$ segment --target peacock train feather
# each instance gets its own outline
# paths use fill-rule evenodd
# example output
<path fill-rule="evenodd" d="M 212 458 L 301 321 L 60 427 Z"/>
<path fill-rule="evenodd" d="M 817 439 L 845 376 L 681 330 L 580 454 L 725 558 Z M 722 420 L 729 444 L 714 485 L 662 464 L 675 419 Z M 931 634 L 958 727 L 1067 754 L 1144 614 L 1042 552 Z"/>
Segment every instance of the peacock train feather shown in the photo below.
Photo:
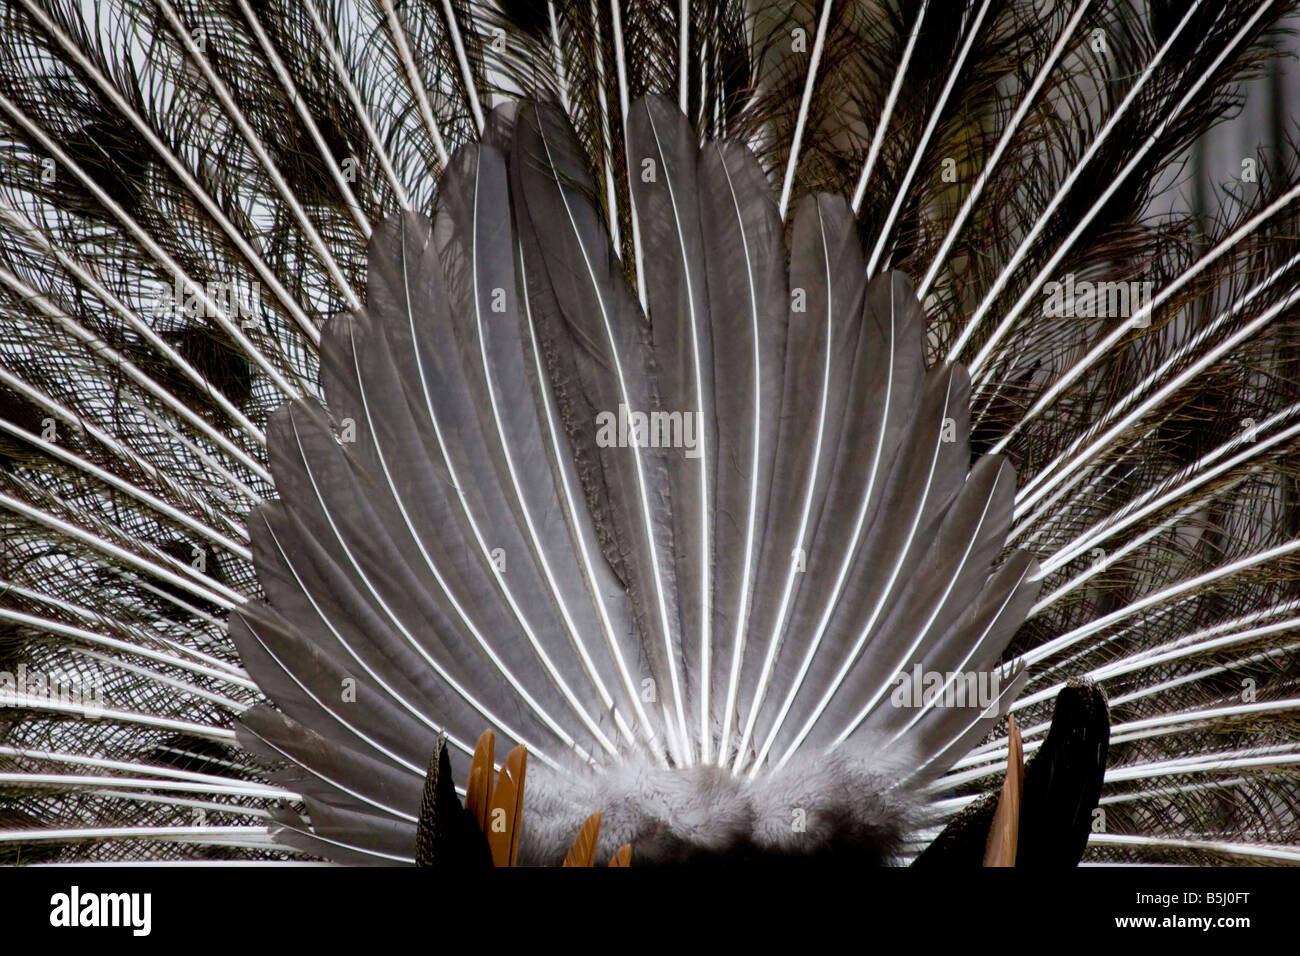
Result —
<path fill-rule="evenodd" d="M 2 0 L 0 76 L 0 862 L 291 859 L 444 866 L 846 862 L 1049 867 L 1086 862 L 1300 863 L 1300 178 L 1284 81 L 1294 2 L 931 0 L 652 3 L 641 0 Z M 1242 114 L 1267 117 L 1245 151 L 1215 138 Z"/>

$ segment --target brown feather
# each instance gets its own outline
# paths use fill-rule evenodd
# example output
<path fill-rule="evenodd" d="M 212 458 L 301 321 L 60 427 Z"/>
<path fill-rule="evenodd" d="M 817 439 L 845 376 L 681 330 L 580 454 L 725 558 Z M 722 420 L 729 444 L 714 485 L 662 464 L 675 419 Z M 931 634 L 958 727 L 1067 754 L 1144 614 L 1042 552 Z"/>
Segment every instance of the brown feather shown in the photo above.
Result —
<path fill-rule="evenodd" d="M 624 844 L 616 853 L 608 865 L 611 867 L 630 867 L 631 848 L 630 844 Z"/>
<path fill-rule="evenodd" d="M 490 729 L 482 733 L 478 739 L 472 761 L 467 785 L 465 806 L 478 822 L 483 832 L 488 833 L 488 820 L 489 800 L 492 790 L 494 751 L 495 736 Z"/>
<path fill-rule="evenodd" d="M 527 752 L 523 746 L 516 746 L 507 756 L 500 773 L 492 796 L 487 833 L 493 859 L 494 866 L 513 866 L 516 862 L 522 810 Z"/>
<path fill-rule="evenodd" d="M 1008 756 L 1007 771 L 997 808 L 988 836 L 983 865 L 987 867 L 1011 867 L 1015 865 L 1024 774 L 1023 753 L 1021 738 L 1013 716 L 1008 716 Z"/>
<path fill-rule="evenodd" d="M 566 867 L 592 867 L 594 863 L 596 844 L 599 833 L 601 820 L 601 814 L 597 812 L 589 816 L 580 829 L 578 835 L 566 856 L 562 865 Z"/>

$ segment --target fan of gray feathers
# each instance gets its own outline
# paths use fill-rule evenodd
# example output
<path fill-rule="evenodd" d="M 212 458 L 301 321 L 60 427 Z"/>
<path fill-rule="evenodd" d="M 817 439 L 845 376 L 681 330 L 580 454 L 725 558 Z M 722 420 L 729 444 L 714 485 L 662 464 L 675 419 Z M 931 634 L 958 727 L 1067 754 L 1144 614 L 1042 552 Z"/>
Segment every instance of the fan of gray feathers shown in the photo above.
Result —
<path fill-rule="evenodd" d="M 212 860 L 559 865 L 569 853 L 639 865 L 735 862 L 1062 866 L 1083 862 L 1300 863 L 1300 180 L 1282 82 L 1293 4 L 1279 0 L 911 0 L 663 3 L 644 0 L 2 0 L 0 18 L 0 862 Z M 1271 90 L 1264 135 L 1214 182 L 1212 139 L 1258 89 Z"/>

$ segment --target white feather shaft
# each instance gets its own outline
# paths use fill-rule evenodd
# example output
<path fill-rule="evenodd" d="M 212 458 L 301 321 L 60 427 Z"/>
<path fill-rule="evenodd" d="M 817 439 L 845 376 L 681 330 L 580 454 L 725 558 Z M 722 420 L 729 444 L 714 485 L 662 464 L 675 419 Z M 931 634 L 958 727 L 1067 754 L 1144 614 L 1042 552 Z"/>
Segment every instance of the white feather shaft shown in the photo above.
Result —
<path fill-rule="evenodd" d="M 827 298 L 824 325 L 825 342 L 816 426 L 813 439 L 813 455 L 802 503 L 795 548 L 805 553 L 815 487 L 826 437 L 826 423 L 836 317 L 830 291 L 834 288 L 825 223 L 818 206 L 817 213 Z M 744 766 L 748 748 L 768 686 L 774 671 L 775 659 L 792 601 L 800 569 L 798 563 L 792 560 L 787 571 L 778 610 L 768 642 L 762 666 L 733 766 L 733 773 L 739 773 Z"/>
<path fill-rule="evenodd" d="M 922 0 L 912 29 L 880 115 L 863 168 L 852 198 L 851 207 L 855 215 L 859 211 L 866 191 L 866 187 L 883 143 L 884 135 L 889 125 L 893 110 L 897 103 L 904 79 L 913 54 L 928 7 L 929 0 Z"/>
<path fill-rule="evenodd" d="M 140 244 L 162 267 L 164 274 L 180 277 L 188 291 L 195 295 L 203 305 L 205 315 L 212 317 L 232 339 L 236 345 L 244 351 L 286 397 L 293 398 L 302 393 L 288 382 L 277 368 L 269 362 L 244 334 L 238 325 L 231 322 L 227 311 L 212 298 L 202 284 L 194 281 L 122 207 L 108 196 L 98 184 L 40 127 L 32 121 L 8 98 L 0 94 L 0 106 L 52 156 L 64 168 L 72 172 L 100 203 L 113 214 Z"/>
<path fill-rule="evenodd" d="M 1000 270 L 997 277 L 968 321 L 952 350 L 956 355 L 987 314 L 1052 218 L 1052 214 L 1063 203 L 1066 196 L 1145 88 L 1199 7 L 1202 0 L 1193 0 L 1177 25 L 1144 68 L 1087 148 L 1058 187 L 1045 208 L 1035 217 L 1033 225 L 1021 240 L 1016 250 Z M 1006 333 L 1011 325 L 1004 319 L 971 364 L 969 370 L 973 380 L 994 347 Z M 1031 291 L 1036 295 L 1038 290 L 1035 285 Z M 1111 189 L 1119 187 L 1116 181 Z"/>
<path fill-rule="evenodd" d="M 656 544 L 642 450 L 637 447 L 633 456 L 642 521 L 645 529 L 649 560 L 656 592 L 654 597 L 669 670 L 673 704 L 683 744 L 690 739 L 684 707 L 684 694 L 681 686 L 682 680 L 675 650 L 672 644 L 672 633 L 667 606 L 660 558 Z M 582 243 L 566 186 L 558 177 L 549 144 L 543 136 L 543 142 L 547 155 L 547 166 L 555 177 L 554 184 L 565 209 L 569 228 L 578 241 L 587 278 L 597 299 L 618 385 L 621 402 L 631 408 L 628 387 L 614 332 L 602 292 L 587 249 Z M 694 758 L 684 750 L 680 756 L 688 765 Z"/>
<path fill-rule="evenodd" d="M 620 0 L 610 0 L 612 38 L 623 133 L 625 170 L 628 176 L 632 175 L 632 164 L 627 141 L 627 125 L 630 115 L 630 100 L 625 49 L 621 21 Z M 635 273 L 635 286 L 639 304 L 643 313 L 647 311 L 647 300 L 645 286 L 645 274 L 639 222 L 635 201 L 629 188 L 629 215 L 631 223 Z"/>
<path fill-rule="evenodd" d="M 204 784 L 176 781 L 106 775 L 47 774 L 25 773 L 0 773 L 0 785 L 69 788 L 91 787 L 111 789 L 133 787 L 176 792 L 228 795 L 257 799 L 297 801 L 301 796 L 285 789 L 265 785 L 254 787 L 208 783 Z M 232 804 L 222 804 L 221 810 L 237 813 L 252 813 L 256 810 Z"/>
<path fill-rule="evenodd" d="M 64 534 L 122 563 L 164 580 L 201 598 L 228 609 L 242 603 L 245 598 L 222 584 L 200 574 L 188 565 L 166 556 L 161 556 L 167 564 L 186 571 L 186 576 L 177 575 L 166 566 L 134 554 L 82 528 L 33 506 L 6 493 L 0 492 L 0 505 L 59 533 Z"/>
<path fill-rule="evenodd" d="M 379 609 L 403 638 L 449 686 L 492 723 L 528 747 L 529 752 L 545 762 L 552 761 L 545 751 L 516 733 L 450 676 L 437 660 L 428 653 L 385 599 L 354 555 L 346 536 L 338 526 L 311 469 L 304 469 L 318 505 L 349 564 Z M 499 656 L 474 625 L 470 616 L 452 594 L 417 536 L 416 541 L 427 564 L 454 608 L 481 647 L 518 695 L 557 736 L 567 746 L 577 750 L 576 741 L 548 713 L 509 670 Z M 374 678 L 407 710 L 432 729 L 439 729 L 419 708 L 407 701 L 367 668 Z M 295 579 L 323 621 L 329 616 L 320 609 L 307 584 L 293 571 Z M 380 460 L 391 490 L 396 494 L 394 482 L 381 451 Z M 367 404 L 367 425 L 372 435 L 378 435 Z M 276 544 L 287 566 L 293 563 L 276 537 Z M 410 528 L 410 520 L 399 494 L 395 499 Z M 298 440 L 298 453 L 305 458 L 306 452 Z M 348 646 L 335 631 L 340 643 Z"/>
<path fill-rule="evenodd" d="M 810 107 L 832 7 L 832 0 L 823 0 L 822 10 L 819 18 L 801 100 L 786 166 L 778 207 L 780 218 L 784 221 L 787 209 L 803 135 Z"/>
<path fill-rule="evenodd" d="M 934 106 L 930 112 L 930 117 L 914 150 L 912 159 L 901 183 L 895 190 L 895 197 L 884 223 L 881 228 L 867 266 L 867 276 L 874 275 L 879 264 L 894 223 L 904 202 L 908 196 L 911 185 L 924 154 L 979 31 L 992 0 L 983 0 L 974 18 L 966 27 L 966 38 L 960 49 L 956 60 L 949 69 L 946 81 Z"/>
<path fill-rule="evenodd" d="M 350 284 L 344 276 L 336 260 L 274 161 L 222 80 L 212 67 L 207 57 L 168 0 L 155 0 L 201 73 L 230 121 L 235 125 L 271 180 L 277 192 L 297 221 L 314 253 L 324 266 L 334 284 L 352 311 L 360 308 L 361 304 Z"/>
<path fill-rule="evenodd" d="M 470 107 L 476 130 L 481 135 L 484 130 L 485 122 L 476 85 L 466 52 L 458 20 L 450 0 L 442 0 L 442 7 L 453 49 L 465 89 L 466 98 Z"/>
<path fill-rule="evenodd" d="M 413 57 L 404 28 L 399 20 L 393 0 L 376 0 L 385 15 L 390 35 L 410 89 L 415 99 L 419 114 L 436 152 L 440 165 L 445 169 L 450 159 L 432 110 L 424 83 Z"/>
<path fill-rule="evenodd" d="M 1108 184 L 1105 190 L 1091 204 L 1087 212 L 1077 220 L 1070 232 L 1039 271 L 990 337 L 972 363 L 970 371 L 974 378 L 988 360 L 997 344 L 1015 322 L 1028 302 L 1039 294 L 1042 284 L 1055 270 L 1112 197 L 1143 162 L 1145 157 L 1172 123 L 1176 121 L 1205 84 L 1254 27 L 1269 5 L 1265 2 L 1220 52 L 1214 61 L 1135 151 L 1123 168 Z M 1048 218 L 1044 215 L 1036 221 L 1035 228 L 1045 227 Z M 984 303 L 990 303 L 992 298 L 987 296 Z M 1009 276 L 1009 271 L 1004 270 L 1003 275 Z"/>
<path fill-rule="evenodd" d="M 1089 7 L 1091 0 L 1082 0 L 1063 28 L 1027 91 L 1021 97 L 1017 107 L 1000 136 L 999 140 L 957 213 L 917 290 L 918 299 L 924 302 L 938 273 L 945 264 L 951 248 L 976 205 L 987 182 L 994 173 L 1003 154 L 1008 147 L 1062 54 L 1072 38 L 1075 30 Z M 947 361 L 952 362 L 956 360 L 969 335 L 965 330 L 948 353 Z"/>
<path fill-rule="evenodd" d="M 792 756 L 824 712 L 873 632 L 877 622 L 886 611 L 906 558 L 918 531 L 924 506 L 934 482 L 934 476 L 939 457 L 940 436 L 935 436 L 932 446 L 930 464 L 923 493 L 913 515 L 903 547 L 898 549 L 898 555 L 881 592 L 868 618 L 861 628 L 853 646 L 843 660 L 809 716 L 777 765 L 778 769 Z M 881 676 L 877 688 L 865 709 L 869 711 L 888 688 L 894 676 L 890 674 Z M 950 374 L 948 381 L 948 395 L 951 396 L 952 378 Z M 943 602 L 937 602 L 934 611 L 936 615 Z M 924 637 L 924 629 L 917 641 Z"/>
<path fill-rule="evenodd" d="M 342 196 L 358 230 L 367 240 L 370 236 L 371 229 L 352 190 L 324 139 L 317 124 L 293 80 L 266 33 L 248 0 L 237 0 L 240 9 L 249 25 L 268 64 L 283 88 L 288 99 L 292 102 L 296 113 L 311 137 L 322 163 Z"/>
<path fill-rule="evenodd" d="M 257 789 L 266 786 L 253 781 L 243 781 L 223 776 L 184 770 L 175 767 L 108 759 L 81 754 L 0 745 L 0 756 L 16 757 L 25 760 L 77 765 L 124 772 L 129 774 L 171 778 L 201 784 L 213 784 L 229 786 L 233 788 Z"/>
<path fill-rule="evenodd" d="M 727 163 L 723 161 L 718 164 L 726 180 L 739 232 L 746 269 L 746 287 L 748 291 L 750 339 L 753 377 L 752 406 L 753 423 L 750 436 L 750 452 L 749 467 L 750 483 L 745 522 L 745 556 L 742 571 L 742 587 L 734 617 L 733 648 L 717 763 L 720 768 L 725 764 L 738 692 L 751 601 L 755 559 L 757 550 L 760 440 L 763 425 L 761 393 L 763 376 L 760 349 L 760 317 L 754 265 L 738 197 Z M 715 143 L 714 148 L 721 155 L 721 147 Z"/>
<path fill-rule="evenodd" d="M 690 19 L 689 0 L 680 0 L 678 15 L 679 37 L 678 62 L 679 68 L 679 108 L 683 115 L 688 115 L 689 75 L 689 43 Z"/>
<path fill-rule="evenodd" d="M 115 314 L 162 355 L 195 385 L 207 391 L 215 404 L 247 435 L 260 446 L 265 447 L 265 433 L 256 426 L 218 389 L 211 389 L 209 381 L 118 297 L 108 289 L 88 265 L 68 254 L 60 245 L 53 242 L 15 207 L 0 199 L 0 217 L 41 251 L 53 256 L 83 287 L 88 289 Z M 181 402 L 175 406 L 169 405 L 198 431 L 230 454 L 251 471 L 270 484 L 272 480 L 260 463 L 242 450 L 222 431 L 214 427 Z M 84 341 L 90 341 L 86 332 L 78 336 Z"/>
<path fill-rule="evenodd" d="M 38 616 L 7 608 L 0 608 L 0 620 L 77 641 L 108 648 L 122 654 L 134 655 L 252 691 L 257 691 L 257 685 L 250 679 L 199 663 L 192 662 L 174 654 L 168 654 L 147 646 L 122 640 L 67 624 L 57 620 Z M 6 582 L 0 582 L 7 589 L 16 587 Z"/>
<path fill-rule="evenodd" d="M 1236 857 L 1281 863 L 1300 863 L 1300 851 L 1293 847 L 1212 841 L 1189 840 L 1108 833 L 1091 833 L 1089 839 L 1089 845 L 1147 848 L 1169 850 L 1193 850 Z"/>
<path fill-rule="evenodd" d="M 1041 575 L 1045 576 L 1090 549 L 1163 508 L 1182 499 L 1191 492 L 1217 477 L 1258 457 L 1278 445 L 1300 435 L 1300 422 L 1260 440 L 1255 434 L 1243 434 L 1236 436 L 1179 473 L 1176 482 L 1166 482 L 1167 490 L 1159 494 L 1160 486 L 1149 489 L 1128 502 L 1117 512 L 1094 525 L 1043 563 Z M 1266 433 L 1276 425 L 1300 414 L 1300 401 L 1275 414 L 1259 426 L 1259 432 Z M 1206 467 L 1232 449 L 1243 445 L 1247 446 L 1237 454 L 1211 467 Z"/>
<path fill-rule="evenodd" d="M 711 762 L 710 695 L 712 675 L 712 562 L 710 476 L 714 453 L 709 444 L 708 429 L 702 427 L 698 436 L 696 461 L 699 486 L 699 509 L 696 518 L 699 548 L 702 559 L 699 592 L 701 615 L 699 623 L 700 743 L 702 763 Z M 696 307 L 697 291 L 693 287 L 691 276 L 692 264 L 682 225 L 684 218 L 696 216 L 695 208 L 681 209 L 672 171 L 665 162 L 665 182 L 673 217 L 682 263 L 691 340 L 690 345 L 691 382 L 694 392 L 694 412 L 702 422 L 712 421 L 716 415 L 703 386 L 703 367 L 705 359 L 702 343 L 703 320 Z M 664 153 L 652 110 L 646 110 L 649 126 L 661 158 Z"/>
<path fill-rule="evenodd" d="M 605 596 L 594 574 L 595 560 L 589 549 L 587 538 L 582 535 L 574 535 L 584 576 L 601 621 L 602 630 L 616 663 L 624 691 L 638 718 L 639 724 L 659 759 L 663 761 L 662 746 L 658 740 L 648 715 L 645 710 L 625 658 L 618 636 L 611 620 Z M 549 387 L 533 320 L 529 298 L 526 293 L 527 282 L 522 251 L 518 251 L 516 259 L 520 272 L 520 287 L 525 290 L 523 301 L 531 355 L 543 394 L 542 416 L 546 423 L 551 447 L 558 460 L 568 454 L 567 447 L 560 439 L 562 427 L 558 422 L 558 413 Z M 576 514 L 579 507 L 577 495 L 566 471 L 559 468 L 561 488 L 568 514 Z"/>
<path fill-rule="evenodd" d="M 67 842 L 91 840 L 136 840 L 193 843 L 298 852 L 273 842 L 266 828 L 257 826 L 210 826 L 199 826 L 54 828 L 30 830 L 0 830 L 0 842 L 32 843 L 37 842 Z"/>
<path fill-rule="evenodd" d="M 118 88 L 105 76 L 79 46 L 32 0 L 20 0 L 47 32 L 94 82 L 104 96 L 136 129 L 152 151 L 168 166 L 195 200 L 220 228 L 248 264 L 268 286 L 301 333 L 313 346 L 319 344 L 319 331 L 297 302 L 284 287 L 279 278 L 189 170 L 163 142 L 154 130 L 129 103 Z"/>
<path fill-rule="evenodd" d="M 1300 286 L 1296 286 L 1289 294 L 1206 352 L 1176 375 L 1169 379 L 1149 397 L 1093 441 L 1085 450 L 1057 468 L 1031 492 L 1023 495 L 1017 503 L 1018 508 L 1032 507 L 1035 502 L 1076 470 L 1088 462 L 1120 434 L 1130 427 L 1144 415 L 1190 381 L 1213 362 L 1253 336 L 1300 300 Z"/>
<path fill-rule="evenodd" d="M 344 87 L 359 120 L 401 207 L 405 210 L 411 209 L 411 200 L 396 171 L 383 139 L 377 133 L 367 105 L 362 98 L 351 77 L 350 72 L 335 44 L 316 6 L 315 0 L 304 0 L 303 5 L 311 19 L 337 77 Z"/>
<path fill-rule="evenodd" d="M 183 733 L 226 743 L 235 743 L 235 731 L 211 725 L 159 717 L 155 715 L 112 708 L 96 708 L 97 719 L 123 722 Z M 81 705 L 70 703 L 47 697 L 34 697 L 0 689 L 0 707 L 16 707 L 84 717 L 85 708 Z M 0 839 L 5 835 L 0 830 Z"/>
<path fill-rule="evenodd" d="M 618 205 L 613 166 L 613 150 L 605 79 L 604 50 L 598 14 L 597 0 L 591 0 L 593 39 L 592 57 L 596 70 L 596 80 L 597 100 L 600 117 L 603 167 L 606 189 L 606 203 L 607 221 L 612 245 L 616 255 L 620 255 L 621 242 L 618 215 Z"/>

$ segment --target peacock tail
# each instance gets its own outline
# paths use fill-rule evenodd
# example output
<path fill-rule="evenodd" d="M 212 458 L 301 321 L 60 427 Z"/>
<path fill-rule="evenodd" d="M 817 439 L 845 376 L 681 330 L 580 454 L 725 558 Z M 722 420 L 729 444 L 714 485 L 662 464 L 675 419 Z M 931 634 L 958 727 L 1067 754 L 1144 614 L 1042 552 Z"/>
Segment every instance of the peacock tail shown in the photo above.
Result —
<path fill-rule="evenodd" d="M 1267 142 L 1231 163 L 1233 181 L 1209 196 L 1197 162 L 1262 81 L 1278 92 L 1292 2 L 931 0 L 859 3 L 411 0 L 4 0 L 0 64 L 0 514 L 0 862 L 288 860 L 446 865 L 834 861 L 930 865 L 1299 862 L 1300 272 L 1292 118 L 1276 105 Z"/>

